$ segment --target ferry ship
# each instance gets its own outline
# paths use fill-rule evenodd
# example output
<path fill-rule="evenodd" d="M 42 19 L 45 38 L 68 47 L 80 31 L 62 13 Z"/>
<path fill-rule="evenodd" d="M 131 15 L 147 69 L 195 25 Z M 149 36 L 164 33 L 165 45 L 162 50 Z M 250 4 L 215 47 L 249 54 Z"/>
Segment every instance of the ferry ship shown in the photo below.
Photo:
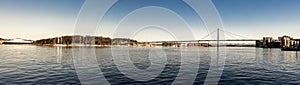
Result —
<path fill-rule="evenodd" d="M 25 40 L 23 39 L 17 38 L 12 40 L 6 41 L 5 41 L 1 44 L 34 44 L 32 43 L 34 42 Z"/>

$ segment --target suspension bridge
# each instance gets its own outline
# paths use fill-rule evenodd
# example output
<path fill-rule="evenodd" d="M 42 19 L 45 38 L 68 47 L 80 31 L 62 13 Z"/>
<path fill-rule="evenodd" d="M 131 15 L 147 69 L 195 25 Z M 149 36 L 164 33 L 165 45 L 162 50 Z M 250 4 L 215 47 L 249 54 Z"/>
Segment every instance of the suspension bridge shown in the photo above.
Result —
<path fill-rule="evenodd" d="M 179 44 L 186 43 L 201 43 L 205 42 L 209 44 L 212 44 L 213 43 L 217 45 L 218 46 L 219 46 L 221 41 L 223 43 L 227 41 L 234 42 L 252 42 L 253 44 L 259 39 L 250 39 L 242 35 L 237 34 L 232 32 L 221 30 L 223 29 L 218 29 L 216 30 L 215 30 L 211 32 L 207 35 L 203 37 L 199 40 L 191 40 L 175 41 L 150 41 L 150 43 L 154 44 L 171 43 Z M 208 38 L 214 38 L 212 39 L 206 39 Z M 235 39 L 232 39 L 233 38 Z"/>

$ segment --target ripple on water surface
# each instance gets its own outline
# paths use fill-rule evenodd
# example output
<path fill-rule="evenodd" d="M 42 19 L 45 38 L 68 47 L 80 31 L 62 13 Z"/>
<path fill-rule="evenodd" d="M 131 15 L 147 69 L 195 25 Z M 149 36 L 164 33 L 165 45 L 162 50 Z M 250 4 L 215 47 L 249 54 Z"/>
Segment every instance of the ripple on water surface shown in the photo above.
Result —
<path fill-rule="evenodd" d="M 74 66 L 72 54 L 72 48 L 43 47 L 35 46 L 26 46 L 2 45 L 0 48 L 0 84 L 81 84 L 77 76 Z M 235 48 L 228 47 L 226 50 L 226 62 L 224 66 L 224 70 L 220 80 L 219 84 L 281 84 L 296 84 L 300 83 L 300 65 L 299 61 L 300 59 L 295 52 L 284 52 L 279 49 L 267 49 L 247 47 L 245 48 L 241 47 Z M 165 54 L 167 57 L 167 62 L 162 72 L 155 78 L 149 81 L 136 81 L 127 77 L 126 75 L 122 74 L 113 61 L 110 48 L 95 48 L 95 51 L 99 65 L 104 74 L 105 78 L 112 84 L 171 84 L 177 76 L 179 72 L 181 61 L 181 51 L 185 51 L 184 55 L 189 53 L 191 57 L 195 54 L 192 53 L 198 52 L 200 54 L 199 67 L 187 67 L 190 68 L 199 68 L 197 76 L 195 80 L 195 84 L 203 84 L 209 70 L 210 64 L 211 48 L 186 48 L 182 49 L 176 48 L 164 48 L 162 49 L 154 48 L 158 50 L 164 50 Z M 147 69 L 151 64 L 148 54 L 151 48 L 129 48 L 129 54 L 134 66 L 135 66 L 139 69 Z M 189 72 L 189 69 L 182 69 L 185 71 Z M 132 70 L 130 67 L 126 70 Z"/>

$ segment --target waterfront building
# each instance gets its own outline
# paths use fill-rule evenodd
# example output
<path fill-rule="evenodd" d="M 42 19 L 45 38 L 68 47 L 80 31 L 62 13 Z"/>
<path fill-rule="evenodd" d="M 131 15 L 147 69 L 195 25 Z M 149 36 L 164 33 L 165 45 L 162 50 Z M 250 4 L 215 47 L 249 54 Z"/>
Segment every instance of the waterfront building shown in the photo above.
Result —
<path fill-rule="evenodd" d="M 256 43 L 256 47 L 271 48 L 282 48 L 287 49 L 285 48 L 290 49 L 299 49 L 299 47 L 300 39 L 293 39 L 292 37 L 288 36 L 286 36 L 286 35 L 282 37 L 278 37 L 278 39 L 274 39 L 271 37 L 264 37 L 263 40 L 257 40 Z"/>
<path fill-rule="evenodd" d="M 73 36 L 64 36 L 52 38 L 38 40 L 34 41 L 34 44 L 37 45 L 46 45 L 53 46 L 57 45 L 62 46 L 66 45 L 67 46 L 83 46 L 96 45 L 107 46 L 111 45 L 111 40 L 110 38 L 94 36 L 83 36 L 75 35 Z"/>
<path fill-rule="evenodd" d="M 280 41 L 278 39 L 274 39 L 271 37 L 264 37 L 263 40 L 263 47 L 266 48 L 280 48 L 281 46 L 280 45 Z"/>
<path fill-rule="evenodd" d="M 292 37 L 288 36 L 282 36 L 284 37 L 279 37 L 280 40 L 281 38 L 282 47 L 284 48 L 297 47 L 299 46 L 299 39 L 293 39 Z"/>
<path fill-rule="evenodd" d="M 198 47 L 209 47 L 210 46 L 209 43 L 188 43 L 187 46 L 190 47 L 195 47 L 193 46 Z"/>
<path fill-rule="evenodd" d="M 270 47 L 270 44 L 273 39 L 271 38 L 273 37 L 263 37 L 263 47 Z"/>
<path fill-rule="evenodd" d="M 292 38 L 288 36 L 282 36 L 284 37 L 280 37 L 278 38 L 282 41 L 281 42 L 283 48 L 290 47 L 291 46 L 291 42 Z"/>
<path fill-rule="evenodd" d="M 255 47 L 263 47 L 263 40 L 256 40 L 256 44 Z"/>
<path fill-rule="evenodd" d="M 158 47 L 162 47 L 162 43 L 157 43 L 143 42 L 138 42 L 137 46 L 140 47 L 155 47 L 153 46 Z"/>
<path fill-rule="evenodd" d="M 126 38 L 115 38 L 113 39 L 112 40 L 112 45 L 117 46 L 137 46 L 138 44 L 139 43 L 135 40 Z"/>
<path fill-rule="evenodd" d="M 171 47 L 172 45 L 172 43 L 168 42 L 163 42 L 162 45 L 164 47 Z"/>
<path fill-rule="evenodd" d="M 112 42 L 111 38 L 105 37 L 95 37 L 95 44 L 97 45 L 106 46 L 110 46 L 111 44 L 111 40 Z"/>
<path fill-rule="evenodd" d="M 288 36 L 282 36 L 284 37 L 279 37 L 279 38 L 281 41 L 281 47 L 284 48 L 298 48 L 299 46 L 299 42 L 300 40 L 298 39 L 293 39 L 292 37 Z"/>
<path fill-rule="evenodd" d="M 280 48 L 281 47 L 281 43 L 279 39 L 274 39 L 271 37 L 263 37 L 263 40 L 256 40 L 256 46 L 255 44 L 256 47 L 271 48 Z"/>
<path fill-rule="evenodd" d="M 181 45 L 181 43 L 175 42 L 163 42 L 162 45 L 162 47 L 180 47 Z"/>

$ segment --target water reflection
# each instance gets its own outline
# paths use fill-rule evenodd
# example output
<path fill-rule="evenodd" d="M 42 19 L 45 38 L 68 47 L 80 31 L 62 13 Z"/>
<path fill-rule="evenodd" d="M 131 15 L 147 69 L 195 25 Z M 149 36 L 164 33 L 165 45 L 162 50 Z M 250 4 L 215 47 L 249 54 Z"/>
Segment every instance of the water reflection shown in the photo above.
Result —
<path fill-rule="evenodd" d="M 257 48 L 256 51 L 256 55 L 255 59 L 257 66 L 261 66 L 266 69 L 273 70 L 288 70 L 288 66 L 295 64 L 298 64 L 299 60 L 298 56 L 297 56 L 298 54 L 296 52 L 292 51 L 281 51 L 281 49 L 277 49 L 273 48 L 274 49 L 266 48 Z"/>
<path fill-rule="evenodd" d="M 283 52 L 283 56 L 284 60 L 283 58 L 284 62 L 285 62 L 288 63 L 286 62 L 293 63 L 297 63 L 299 61 L 298 54 L 297 52 L 291 51 L 283 51 L 282 54 Z"/>
<path fill-rule="evenodd" d="M 56 48 L 52 47 L 44 47 L 28 45 L 4 45 L 0 46 L 0 80 L 0 84 L 43 84 L 80 84 L 79 80 L 76 77 L 75 71 L 71 66 L 72 64 L 68 61 L 72 61 L 71 57 L 68 55 L 70 51 L 64 51 L 63 48 L 60 50 L 56 50 Z"/>
<path fill-rule="evenodd" d="M 73 57 L 72 49 L 73 51 L 77 48 L 55 47 L 23 46 L 0 46 L 0 84 L 73 84 L 80 84 L 76 70 L 71 66 L 75 65 L 73 61 L 77 59 Z M 295 51 L 282 51 L 279 49 L 247 48 L 234 48 L 226 47 L 227 53 L 226 52 L 227 58 L 223 73 L 219 84 L 271 84 L 296 84 L 300 83 L 300 77 L 299 58 Z M 200 52 L 201 59 L 195 59 L 192 61 L 200 61 L 200 64 L 196 63 L 191 64 L 187 63 L 185 64 L 190 65 L 187 70 L 183 70 L 189 74 L 191 74 L 191 69 L 199 68 L 195 84 L 203 84 L 205 79 L 207 77 L 210 66 L 210 60 L 215 57 L 217 60 L 217 56 L 213 57 L 210 52 L 218 52 L 212 48 L 194 48 L 178 49 L 168 48 L 164 49 L 167 55 L 167 63 L 166 67 L 160 76 L 156 77 L 154 80 L 145 82 L 139 82 L 128 78 L 118 70 L 112 59 L 111 49 L 107 48 L 87 48 L 81 51 L 95 52 L 97 56 L 96 61 L 97 59 L 100 68 L 105 78 L 88 77 L 87 79 L 93 79 L 99 81 L 99 79 L 103 79 L 103 81 L 108 81 L 112 84 L 141 84 L 145 83 L 150 84 L 170 84 L 173 82 L 180 72 L 180 65 L 185 63 L 180 63 L 181 55 L 186 55 L 187 57 L 198 57 L 193 53 Z M 147 56 L 140 56 L 143 55 L 147 55 L 148 49 L 140 49 L 136 48 L 130 50 L 129 54 L 132 58 L 132 61 L 136 63 L 139 68 L 147 68 L 150 63 Z M 82 56 L 78 59 L 83 60 L 88 60 L 92 56 L 88 55 L 86 56 Z M 93 70 L 86 70 L 89 68 L 83 68 L 82 70 L 101 74 Z M 220 53 L 218 58 L 222 58 Z"/>
<path fill-rule="evenodd" d="M 61 63 L 62 55 L 62 47 L 56 47 L 56 53 L 57 59 L 57 63 Z"/>
<path fill-rule="evenodd" d="M 57 46 L 59 47 L 54 47 L 56 50 L 56 63 L 58 63 L 63 67 L 69 66 L 67 67 L 73 66 L 73 61 L 71 48 L 61 47 Z"/>

